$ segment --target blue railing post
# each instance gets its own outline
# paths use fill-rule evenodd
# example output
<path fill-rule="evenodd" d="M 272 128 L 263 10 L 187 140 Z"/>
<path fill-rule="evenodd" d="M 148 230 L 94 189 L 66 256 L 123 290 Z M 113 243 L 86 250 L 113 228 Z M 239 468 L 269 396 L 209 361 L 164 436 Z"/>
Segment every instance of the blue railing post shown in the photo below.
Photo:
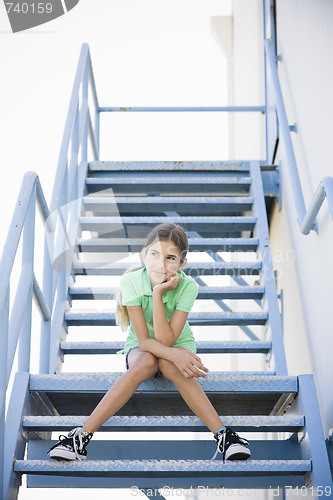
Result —
<path fill-rule="evenodd" d="M 93 155 L 95 160 L 99 160 L 100 142 L 100 108 L 98 99 L 97 94 L 96 87 L 92 65 L 90 54 L 88 51 L 88 86 L 90 82 L 91 92 L 91 96 L 94 103 L 95 112 L 94 115 L 94 125 L 92 121 L 93 120 L 93 116 L 90 117 L 91 121 L 88 125 L 89 129 L 91 122 L 91 127 Z"/>
<path fill-rule="evenodd" d="M 68 201 L 71 202 L 71 193 L 74 185 L 76 181 L 77 171 L 79 159 L 78 151 L 79 151 L 80 115 L 79 105 L 77 105 L 71 139 L 71 151 L 70 162 L 68 170 Z"/>
<path fill-rule="evenodd" d="M 269 322 L 272 344 L 272 348 L 275 364 L 276 375 L 280 376 L 284 375 L 288 375 L 286 359 L 283 338 L 283 332 L 281 318 L 278 303 L 275 277 L 273 271 L 273 264 L 269 239 L 269 232 L 266 212 L 265 201 L 262 183 L 262 178 L 260 170 L 260 164 L 252 160 L 250 168 L 252 183 L 252 191 L 254 199 L 254 207 L 257 219 L 256 233 L 259 239 L 259 252 L 262 262 L 262 269 L 265 287 L 265 300 L 269 314 Z"/>
<path fill-rule="evenodd" d="M 43 296 L 44 302 L 44 309 L 48 308 L 48 316 L 42 321 L 40 337 L 39 370 L 39 374 L 47 374 L 49 366 L 48 363 L 48 357 L 50 342 L 50 334 L 52 310 L 52 293 L 53 271 L 51 257 L 48 244 L 48 239 L 50 247 L 54 236 L 52 217 L 47 206 L 46 201 L 42 192 L 39 181 L 36 187 L 38 196 L 39 205 L 42 212 L 45 223 L 44 228 L 44 250 L 43 273 L 43 292 L 39 290 L 41 296 Z"/>
<path fill-rule="evenodd" d="M 43 276 L 43 294 L 52 318 L 53 293 L 52 295 L 53 283 L 53 273 L 52 258 L 49 251 L 50 240 L 54 240 L 54 234 L 51 222 L 51 217 L 49 217 L 45 224 L 44 251 Z M 40 374 L 45 374 L 49 373 L 49 356 L 50 346 L 51 324 L 51 319 L 48 321 L 43 321 L 41 326 L 40 341 L 40 348 L 39 371 Z M 48 243 L 48 238 L 49 240 L 49 246 Z"/>
<path fill-rule="evenodd" d="M 30 372 L 31 331 L 32 309 L 33 285 L 34 253 L 35 225 L 36 190 L 36 184 L 35 184 L 32 191 L 24 224 L 23 233 L 22 260 L 22 267 L 26 265 L 30 267 L 31 271 L 31 280 L 28 292 L 23 320 L 20 333 L 18 360 L 18 370 L 21 372 Z"/>
<path fill-rule="evenodd" d="M 267 55 L 265 51 L 264 56 L 264 65 L 265 87 L 265 121 L 266 143 L 266 162 L 269 164 L 274 162 L 274 156 L 278 138 L 279 131 L 276 110 L 273 93 L 271 88 L 272 84 L 270 77 L 269 79 Z M 274 54 L 275 52 L 276 42 L 275 38 L 274 7 L 274 0 L 263 0 L 263 18 L 264 40 L 270 38 L 274 46 Z"/>
<path fill-rule="evenodd" d="M 82 105 L 81 109 L 83 113 L 86 108 L 87 117 L 83 116 L 84 130 L 82 139 L 81 152 L 81 161 L 87 161 L 88 151 L 88 139 L 89 117 L 88 94 L 89 72 L 89 57 L 87 57 L 82 84 Z"/>
<path fill-rule="evenodd" d="M 8 342 L 9 320 L 9 300 L 10 290 L 9 285 L 3 303 L 0 303 L 0 380 L 0 492 L 2 497 L 4 485 L 4 449 L 5 427 L 6 394 L 7 384 L 7 360 Z"/>
<path fill-rule="evenodd" d="M 54 261 L 55 273 L 56 278 L 54 284 L 57 292 L 56 301 L 54 305 L 54 312 L 51 327 L 49 361 L 49 372 L 54 373 L 57 368 L 57 360 L 59 348 L 59 337 L 61 332 L 66 296 L 67 298 L 67 291 L 66 287 L 68 270 L 68 258 L 70 251 L 66 224 L 68 216 L 69 205 L 68 204 L 68 168 L 66 168 L 64 173 L 63 182 L 59 207 L 56 218 L 58 229 L 56 233 L 55 246 L 55 257 Z"/>
<path fill-rule="evenodd" d="M 264 57 L 264 77 L 265 99 L 265 131 L 266 153 L 266 162 L 269 163 L 269 144 L 268 127 L 269 129 L 268 120 L 268 93 L 267 66 L 266 57 Z M 264 41 L 268 37 L 267 32 L 269 28 L 269 21 L 267 9 L 267 0 L 263 0 L 263 19 Z"/>
<path fill-rule="evenodd" d="M 99 159 L 100 147 L 100 113 L 99 109 L 96 109 L 95 114 L 95 140 L 97 149 L 98 157 L 97 159 Z"/>
<path fill-rule="evenodd" d="M 20 340 L 20 347 L 19 352 L 21 349 L 21 341 L 20 339 L 21 333 L 24 329 L 23 324 L 29 300 L 31 285 L 33 281 L 33 274 L 31 264 L 25 263 L 22 268 L 19 280 L 17 285 L 17 289 L 11 309 L 9 324 L 8 349 L 7 358 L 7 385 L 9 381 L 18 343 Z M 21 370 L 20 361 L 20 353 L 19 355 L 19 371 L 25 371 L 27 371 L 24 368 Z"/>

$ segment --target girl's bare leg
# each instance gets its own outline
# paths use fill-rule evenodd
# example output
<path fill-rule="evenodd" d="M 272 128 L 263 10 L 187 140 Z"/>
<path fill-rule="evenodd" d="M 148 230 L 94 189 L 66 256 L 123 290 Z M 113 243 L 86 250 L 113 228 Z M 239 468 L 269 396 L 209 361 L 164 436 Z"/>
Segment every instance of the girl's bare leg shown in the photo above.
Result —
<path fill-rule="evenodd" d="M 214 434 L 222 427 L 225 427 L 218 414 L 195 377 L 191 379 L 185 377 L 178 369 L 175 364 L 167 360 L 159 359 L 158 363 L 160 371 L 163 373 L 164 377 L 173 382 L 179 391 L 184 400 L 192 411 L 197 415 Z"/>
<path fill-rule="evenodd" d="M 94 410 L 85 423 L 84 429 L 94 432 L 107 420 L 121 408 L 131 397 L 142 382 L 148 379 L 158 371 L 158 365 L 157 358 L 149 352 L 142 352 L 138 347 L 129 352 L 128 359 L 129 369 L 115 382 Z"/>

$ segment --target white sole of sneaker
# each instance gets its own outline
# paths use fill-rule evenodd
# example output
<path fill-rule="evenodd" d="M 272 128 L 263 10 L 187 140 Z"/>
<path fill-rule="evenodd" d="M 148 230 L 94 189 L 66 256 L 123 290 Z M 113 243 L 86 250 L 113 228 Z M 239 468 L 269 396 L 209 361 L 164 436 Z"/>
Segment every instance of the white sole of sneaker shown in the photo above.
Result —
<path fill-rule="evenodd" d="M 235 444 L 231 445 L 230 445 L 225 454 L 225 459 L 228 460 L 244 460 L 248 459 L 251 455 L 251 453 L 249 449 L 242 445 Z"/>
<path fill-rule="evenodd" d="M 67 460 L 72 461 L 76 460 L 75 454 L 74 453 L 67 450 L 59 450 L 53 449 L 55 450 L 51 450 L 48 454 L 50 458 L 58 460 Z M 80 456 L 81 460 L 86 460 L 87 456 Z"/>

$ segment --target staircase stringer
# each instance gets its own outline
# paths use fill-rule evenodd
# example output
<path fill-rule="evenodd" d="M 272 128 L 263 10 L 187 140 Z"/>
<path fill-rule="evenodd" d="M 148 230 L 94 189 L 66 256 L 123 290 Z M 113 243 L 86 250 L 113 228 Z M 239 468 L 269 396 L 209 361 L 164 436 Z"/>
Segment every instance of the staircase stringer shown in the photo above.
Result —
<path fill-rule="evenodd" d="M 262 274 L 265 285 L 265 291 L 263 301 L 263 305 L 267 308 L 269 315 L 267 325 L 270 331 L 272 343 L 272 351 L 274 359 L 276 375 L 288 375 L 287 368 L 283 337 L 282 323 L 279 308 L 276 285 L 270 246 L 270 242 L 267 218 L 262 181 L 260 169 L 260 164 L 257 162 L 251 162 L 250 167 L 252 182 L 251 188 L 254 201 L 254 211 L 257 218 L 257 222 L 255 231 L 259 241 L 259 246 L 258 250 L 262 261 Z"/>
<path fill-rule="evenodd" d="M 25 451 L 27 442 L 27 438 L 24 432 L 22 423 L 24 415 L 30 414 L 30 407 L 29 384 L 30 375 L 26 372 L 16 372 L 10 400 L 8 407 L 6 419 L 6 428 L 4 448 L 4 479 L 3 492 L 5 500 L 17 500 L 19 489 L 21 485 L 21 475 L 13 470 L 13 462 L 24 459 Z"/>
<path fill-rule="evenodd" d="M 304 414 L 305 420 L 305 424 L 301 432 L 298 433 L 298 438 L 304 459 L 311 459 L 312 467 L 310 472 L 306 473 L 305 478 L 305 486 L 311 490 L 314 496 L 328 496 L 324 491 L 333 493 L 333 484 L 329 461 L 318 401 L 313 374 L 298 375 L 298 394 L 286 411 L 286 415 L 294 415 Z M 322 490 L 322 494 L 320 495 L 320 490 Z"/>

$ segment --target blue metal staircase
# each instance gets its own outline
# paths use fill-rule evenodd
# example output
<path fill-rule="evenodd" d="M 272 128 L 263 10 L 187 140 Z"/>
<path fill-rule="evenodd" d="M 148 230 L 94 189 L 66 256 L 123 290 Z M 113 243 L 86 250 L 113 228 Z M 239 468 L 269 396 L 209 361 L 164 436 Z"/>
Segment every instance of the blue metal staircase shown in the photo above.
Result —
<path fill-rule="evenodd" d="M 102 162 L 98 160 L 98 105 L 88 47 L 83 45 L 72 96 L 50 209 L 48 210 L 37 176 L 30 172 L 25 178 L 1 264 L 1 279 L 8 279 L 22 229 L 26 255 L 21 276 L 28 292 L 23 296 L 19 290 L 8 328 L 9 287 L 2 287 L 0 298 L 0 326 L 14 337 L 2 352 L 1 384 L 8 381 L 17 342 L 20 337 L 19 364 L 8 408 L 5 429 L 0 442 L 4 451 L 3 499 L 17 499 L 22 474 L 26 474 L 29 487 L 143 488 L 148 496 L 150 488 L 195 488 L 201 486 L 213 488 L 319 488 L 331 493 L 332 479 L 314 383 L 312 375 L 288 376 L 283 340 L 282 321 L 271 256 L 265 198 L 278 196 L 278 170 L 266 161 L 150 162 Z M 53 442 L 51 432 L 60 433 L 81 425 L 111 385 L 121 374 L 114 371 L 90 373 L 66 373 L 61 371 L 64 356 L 89 355 L 115 354 L 124 344 L 111 338 L 116 326 L 113 308 L 116 286 L 106 284 L 118 280 L 130 263 L 121 259 L 140 251 L 151 227 L 168 219 L 180 224 L 188 231 L 190 247 L 189 261 L 184 270 L 199 283 L 199 294 L 189 321 L 198 336 L 198 353 L 206 356 L 207 366 L 218 358 L 218 369 L 200 382 L 225 423 L 250 439 L 252 457 L 246 462 L 211 461 L 216 445 L 203 423 L 187 408 L 172 383 L 160 379 L 143 383 L 127 404 L 100 429 L 109 433 L 103 440 L 94 439 L 88 447 L 88 461 L 71 463 L 51 461 L 45 454 Z M 34 210 L 36 199 L 45 222 L 46 244 L 43 294 L 33 273 L 33 240 Z M 39 375 L 29 370 L 31 297 L 34 292 L 42 314 L 41 355 Z M 110 326 L 110 341 L 95 341 L 93 335 L 87 341 L 84 327 L 93 327 L 90 332 Z M 88 85 L 92 86 L 96 108 L 95 125 L 87 97 Z M 225 354 L 239 357 L 237 370 L 226 370 Z M 81 340 L 70 341 L 67 337 L 76 326 L 82 328 Z M 95 301 L 110 301 L 110 311 L 99 311 Z M 88 162 L 87 140 L 90 135 L 94 160 Z M 74 305 L 83 300 L 92 302 L 80 312 Z M 112 437 L 115 432 L 127 433 L 122 439 Z M 13 226 L 18 226 L 16 240 L 12 239 Z M 104 276 L 105 284 L 90 284 Z M 246 369 L 242 369 L 242 355 L 246 358 Z M 202 439 L 197 438 L 197 432 L 206 432 Z M 83 93 L 80 105 L 78 97 L 80 87 Z M 75 146 L 69 151 L 69 136 Z"/>
<path fill-rule="evenodd" d="M 198 342 L 198 353 L 258 353 L 266 357 L 267 370 L 234 373 L 223 370 L 223 357 L 220 362 L 221 369 L 200 382 L 226 423 L 242 433 L 274 433 L 274 439 L 251 438 L 252 460 L 223 464 L 221 460 L 210 461 L 215 446 L 209 432 L 205 440 L 177 438 L 180 432 L 205 432 L 204 425 L 188 410 L 171 383 L 159 380 L 145 382 L 121 411 L 103 426 L 102 431 L 134 433 L 132 440 L 93 440 L 89 447 L 89 461 L 82 463 L 61 463 L 47 459 L 51 431 L 65 431 L 81 424 L 113 382 L 119 377 L 120 373 L 49 373 L 37 375 L 17 373 L 9 408 L 8 427 L 19 426 L 21 435 L 27 441 L 28 455 L 14 453 L 13 480 L 18 482 L 22 473 L 28 474 L 29 487 L 123 487 L 156 488 L 166 486 L 187 488 L 200 486 L 238 488 L 300 487 L 309 484 L 330 486 L 331 479 L 323 436 L 312 375 L 293 377 L 287 375 L 280 314 L 271 259 L 261 170 L 258 162 L 194 164 L 199 169 L 201 197 L 195 184 L 187 183 L 187 175 L 193 180 L 193 170 L 174 165 L 166 171 L 163 162 L 154 167 L 145 161 L 139 165 L 92 162 L 87 176 L 82 215 L 79 220 L 80 231 L 91 230 L 96 237 L 83 239 L 79 232 L 67 300 L 69 304 L 82 299 L 91 300 L 93 309 L 96 300 L 114 299 L 115 289 L 77 286 L 74 278 L 79 275 L 90 279 L 96 275 L 120 276 L 128 264 L 115 261 L 104 265 L 101 255 L 119 251 L 135 253 L 141 246 L 150 226 L 172 217 L 164 215 L 168 208 L 178 209 L 173 218 L 190 231 L 190 251 L 201 250 L 184 270 L 200 281 L 199 301 L 201 311 L 190 313 L 189 320 L 192 325 L 205 326 L 205 340 Z M 68 342 L 63 334 L 75 326 L 114 326 L 115 318 L 112 312 L 73 312 L 69 309 L 63 316 L 62 328 L 53 358 L 54 366 L 59 366 L 64 355 L 117 353 L 123 342 Z M 116 201 L 124 231 L 134 236 L 123 239 L 123 230 L 109 234 L 115 223 L 108 210 L 112 200 Z M 172 440 L 138 440 L 140 433 L 146 431 L 162 433 L 166 431 L 175 433 Z M 237 325 L 242 333 L 239 341 L 224 340 L 224 326 Z M 206 283 L 213 274 L 221 284 L 227 275 L 235 286 L 212 286 Z M 150 178 L 150 188 L 157 196 L 144 196 L 147 185 L 136 180 Z M 181 176 L 183 191 L 176 196 L 173 190 L 176 178 Z M 209 338 L 218 325 L 218 341 Z M 208 196 L 212 178 L 216 193 Z M 233 310 L 222 301 L 233 300 Z M 16 437 L 11 435 L 13 445 L 17 446 Z M 103 187 L 103 197 L 95 185 Z M 122 179 L 122 184 L 113 182 L 114 178 Z M 94 260 L 84 258 L 94 255 Z"/>

